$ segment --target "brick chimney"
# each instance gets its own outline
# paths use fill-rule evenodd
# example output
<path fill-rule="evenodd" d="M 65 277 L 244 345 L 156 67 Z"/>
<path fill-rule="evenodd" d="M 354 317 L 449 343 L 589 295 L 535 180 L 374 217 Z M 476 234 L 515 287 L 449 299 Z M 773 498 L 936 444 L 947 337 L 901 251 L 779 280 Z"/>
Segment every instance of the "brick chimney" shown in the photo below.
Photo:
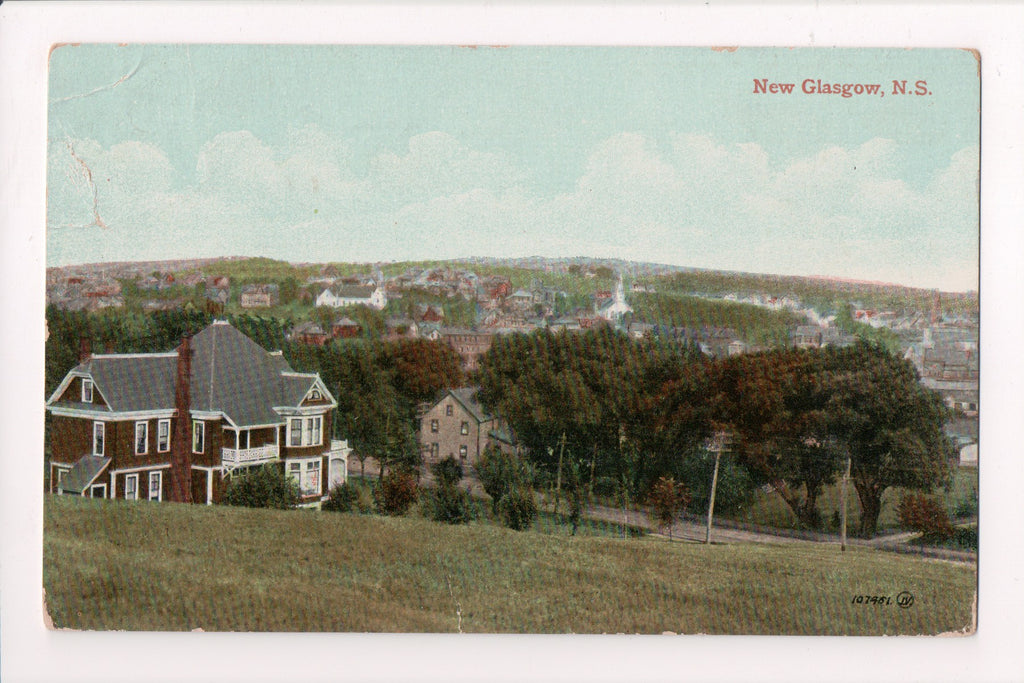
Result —
<path fill-rule="evenodd" d="M 190 336 L 186 335 L 177 349 L 178 353 L 175 386 L 175 398 L 176 420 L 172 436 L 172 441 L 168 499 L 173 502 L 192 503 L 191 486 L 191 456 L 192 426 L 190 412 L 190 396 L 192 349 Z"/>
<path fill-rule="evenodd" d="M 79 362 L 84 363 L 90 360 L 92 355 L 91 350 L 91 338 L 82 335 L 79 339 Z"/>

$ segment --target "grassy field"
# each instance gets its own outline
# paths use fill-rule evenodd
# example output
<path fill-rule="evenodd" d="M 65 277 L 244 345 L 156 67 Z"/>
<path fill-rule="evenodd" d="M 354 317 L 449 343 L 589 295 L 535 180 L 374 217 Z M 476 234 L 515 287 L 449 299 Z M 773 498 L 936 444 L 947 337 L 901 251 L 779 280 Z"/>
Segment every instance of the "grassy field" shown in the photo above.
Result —
<path fill-rule="evenodd" d="M 752 501 L 741 510 L 723 516 L 739 521 L 781 528 L 798 529 L 798 520 L 792 511 L 777 493 L 758 492 Z M 956 515 L 958 504 L 971 498 L 972 490 L 977 501 L 978 473 L 977 468 L 957 468 L 949 491 L 939 490 L 934 493 L 943 500 L 949 515 Z M 883 495 L 878 527 L 879 534 L 899 530 L 896 511 L 899 501 L 906 491 L 900 488 L 889 488 Z M 825 530 L 834 531 L 831 524 L 833 517 L 838 515 L 841 499 L 839 485 L 825 487 L 818 500 L 818 507 L 822 514 Z M 848 509 L 850 528 L 855 529 L 859 518 L 859 504 L 855 491 L 851 485 L 848 491 Z"/>
<path fill-rule="evenodd" d="M 922 634 L 970 629 L 976 572 L 970 567 L 858 549 L 839 554 L 834 547 L 684 544 L 653 537 L 635 539 L 515 532 L 482 523 L 461 527 L 439 525 L 426 520 L 304 511 L 273 511 L 48 497 L 46 502 L 44 580 L 54 625 L 79 629 L 279 631 L 581 633 Z M 856 595 L 896 595 L 903 590 L 914 594 L 913 607 L 852 604 Z"/>

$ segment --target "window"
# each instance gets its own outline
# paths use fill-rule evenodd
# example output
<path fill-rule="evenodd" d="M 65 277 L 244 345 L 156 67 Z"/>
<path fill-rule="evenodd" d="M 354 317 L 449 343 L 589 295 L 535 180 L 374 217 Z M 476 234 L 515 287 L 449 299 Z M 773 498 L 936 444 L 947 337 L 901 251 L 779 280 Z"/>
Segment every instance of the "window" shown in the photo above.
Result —
<path fill-rule="evenodd" d="M 203 421 L 195 420 L 193 422 L 192 449 L 194 453 L 203 453 L 205 449 L 205 424 Z"/>
<path fill-rule="evenodd" d="M 158 452 L 167 452 L 170 448 L 170 419 L 163 419 L 158 421 L 158 441 L 157 448 Z"/>
<path fill-rule="evenodd" d="M 104 446 L 105 426 L 103 422 L 94 422 L 93 429 L 93 455 L 104 455 Z"/>
<path fill-rule="evenodd" d="M 459 456 L 461 460 L 466 460 L 468 453 L 468 447 L 465 445 L 461 445 L 459 449 Z"/>
<path fill-rule="evenodd" d="M 162 498 L 161 494 L 162 484 L 162 472 L 159 471 L 149 472 L 148 500 L 153 501 L 160 501 Z"/>
<path fill-rule="evenodd" d="M 138 474 L 130 474 L 125 476 L 124 498 L 127 500 L 138 500 Z"/>
<path fill-rule="evenodd" d="M 430 425 L 430 429 L 432 433 L 437 433 L 439 430 L 439 423 L 437 419 L 432 419 Z"/>
<path fill-rule="evenodd" d="M 464 435 L 468 435 L 469 433 L 469 423 L 465 421 L 464 420 L 461 424 L 460 434 Z"/>
<path fill-rule="evenodd" d="M 433 442 L 431 445 L 431 455 L 434 460 L 438 459 L 439 453 L 439 443 Z"/>
<path fill-rule="evenodd" d="M 140 421 L 135 423 L 135 454 L 138 455 L 144 454 L 148 452 L 148 421 Z"/>
<path fill-rule="evenodd" d="M 60 488 L 63 482 L 65 476 L 69 470 L 67 469 L 57 469 L 56 473 L 57 479 L 57 488 Z"/>
<path fill-rule="evenodd" d="M 320 485 L 321 463 L 320 458 L 303 462 L 290 462 L 288 468 L 288 475 L 295 480 L 299 487 L 301 495 L 305 496 L 320 495 Z"/>
<path fill-rule="evenodd" d="M 305 478 L 302 491 L 304 495 L 318 495 L 320 492 L 320 472 L 321 464 L 320 460 L 312 460 L 306 462 L 306 467 Z"/>
<path fill-rule="evenodd" d="M 288 445 L 295 447 L 320 445 L 323 440 L 323 416 L 316 416 L 305 418 L 290 418 L 288 424 Z"/>
<path fill-rule="evenodd" d="M 449 404 L 450 405 L 446 405 L 445 412 L 446 416 L 452 416 L 453 414 L 453 406 Z"/>
<path fill-rule="evenodd" d="M 81 388 L 81 398 L 82 402 L 87 403 L 93 402 L 93 383 L 91 379 L 84 379 L 83 377 Z"/>
<path fill-rule="evenodd" d="M 310 393 L 309 400 L 318 401 L 322 399 L 321 392 L 317 389 L 313 389 Z"/>

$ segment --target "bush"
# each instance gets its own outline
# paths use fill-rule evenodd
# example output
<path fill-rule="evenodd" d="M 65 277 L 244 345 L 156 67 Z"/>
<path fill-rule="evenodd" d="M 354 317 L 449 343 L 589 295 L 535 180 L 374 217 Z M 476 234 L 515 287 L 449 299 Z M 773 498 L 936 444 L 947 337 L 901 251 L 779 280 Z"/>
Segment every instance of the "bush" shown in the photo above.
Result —
<path fill-rule="evenodd" d="M 468 492 L 459 489 L 454 485 L 444 484 L 435 489 L 430 496 L 428 508 L 431 519 L 435 521 L 451 524 L 467 524 L 473 519 L 473 513 Z"/>
<path fill-rule="evenodd" d="M 906 494 L 901 500 L 897 509 L 897 515 L 901 527 L 920 532 L 926 540 L 945 541 L 953 536 L 954 530 L 946 512 L 940 504 L 933 499 L 919 494 Z"/>
<path fill-rule="evenodd" d="M 433 464 L 430 468 L 432 473 L 439 485 L 444 486 L 456 486 L 463 476 L 463 471 L 461 463 L 450 455 L 440 461 Z"/>
<path fill-rule="evenodd" d="M 658 523 L 660 528 L 668 528 L 670 537 L 672 526 L 685 506 L 689 503 L 690 497 L 686 487 L 682 482 L 677 482 L 671 477 L 661 477 L 652 487 L 648 497 L 648 501 L 651 508 L 651 515 Z"/>
<path fill-rule="evenodd" d="M 485 491 L 492 499 L 492 508 L 497 514 L 500 501 L 507 493 L 517 487 L 529 487 L 533 479 L 533 471 L 529 464 L 515 455 L 505 452 L 494 446 L 488 446 L 475 466 L 476 473 Z"/>
<path fill-rule="evenodd" d="M 418 487 L 413 473 L 403 469 L 396 469 L 387 472 L 378 482 L 374 492 L 374 498 L 377 509 L 383 514 L 392 515 L 404 515 L 416 501 L 418 497 Z"/>
<path fill-rule="evenodd" d="M 537 514 L 537 506 L 531 490 L 526 487 L 516 487 L 502 496 L 498 502 L 497 511 L 505 526 L 518 531 L 525 530 L 531 526 Z"/>
<path fill-rule="evenodd" d="M 260 467 L 232 475 L 225 492 L 224 502 L 228 505 L 261 508 L 287 509 L 296 506 L 300 499 L 300 489 L 294 479 L 285 475 L 284 471 L 279 465 L 270 463 Z"/>
<path fill-rule="evenodd" d="M 328 500 L 324 501 L 322 505 L 322 510 L 337 512 L 351 512 L 358 509 L 358 505 L 359 493 L 356 487 L 347 482 L 337 484 L 337 485 L 331 489 Z"/>

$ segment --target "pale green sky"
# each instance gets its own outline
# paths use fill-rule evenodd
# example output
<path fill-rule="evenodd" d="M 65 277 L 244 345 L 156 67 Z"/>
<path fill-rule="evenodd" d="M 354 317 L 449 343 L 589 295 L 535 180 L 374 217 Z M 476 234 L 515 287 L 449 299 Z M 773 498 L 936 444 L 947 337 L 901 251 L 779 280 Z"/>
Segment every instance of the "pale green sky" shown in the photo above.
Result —
<path fill-rule="evenodd" d="M 609 256 L 709 268 L 851 277 L 961 290 L 977 287 L 978 79 L 975 55 L 959 50 L 742 49 L 732 52 L 693 48 L 507 48 L 260 46 L 140 46 L 87 45 L 57 47 L 50 58 L 48 264 L 221 255 L 262 255 L 291 260 L 389 260 L 475 256 Z M 799 92 L 805 78 L 844 83 L 881 83 L 886 96 L 840 97 Z M 755 78 L 796 83 L 794 95 L 753 94 Z M 928 96 L 892 96 L 892 80 L 927 81 Z"/>

